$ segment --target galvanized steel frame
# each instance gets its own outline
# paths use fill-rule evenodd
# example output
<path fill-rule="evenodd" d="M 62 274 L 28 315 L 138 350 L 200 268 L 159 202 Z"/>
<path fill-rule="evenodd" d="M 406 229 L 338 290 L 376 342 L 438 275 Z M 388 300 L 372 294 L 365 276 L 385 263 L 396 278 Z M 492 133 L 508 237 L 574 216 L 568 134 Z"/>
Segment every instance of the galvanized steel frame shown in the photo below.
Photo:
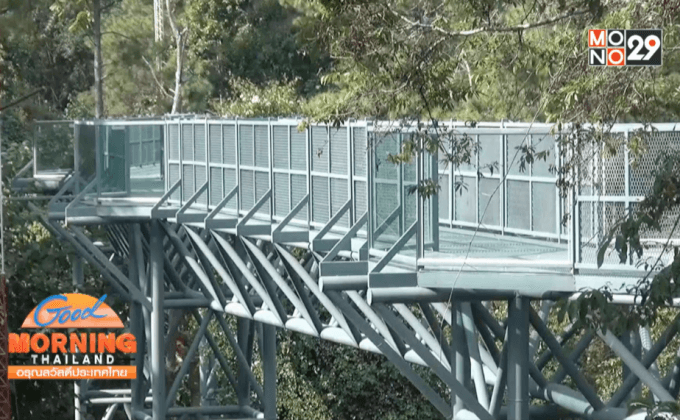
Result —
<path fill-rule="evenodd" d="M 573 346 L 570 354 L 564 350 L 582 326 L 574 325 L 558 338 L 545 322 L 552 306 L 546 304 L 540 316 L 530 305 L 531 297 L 508 290 L 491 292 L 425 289 L 408 279 L 424 264 L 424 226 L 424 203 L 418 200 L 417 220 L 390 249 L 375 260 L 371 211 L 374 207 L 371 148 L 366 149 L 367 213 L 356 215 L 356 180 L 365 179 L 355 169 L 354 128 L 365 128 L 367 134 L 381 129 L 381 123 L 349 123 L 347 131 L 347 182 L 349 198 L 324 225 L 313 221 L 311 177 L 328 175 L 310 170 L 311 140 L 307 134 L 307 191 L 304 199 L 296 204 L 289 200 L 289 214 L 274 217 L 273 180 L 275 173 L 294 174 L 273 165 L 273 126 L 287 126 L 290 169 L 290 129 L 296 121 L 257 121 L 268 130 L 269 192 L 259 199 L 262 205 L 269 199 L 268 231 L 241 229 L 254 213 L 250 208 L 230 216 L 209 199 L 204 207 L 191 206 L 205 191 L 187 190 L 181 179 L 182 157 L 182 124 L 178 122 L 180 179 L 172 182 L 166 165 L 166 194 L 134 222 L 130 218 L 102 217 L 87 219 L 83 223 L 106 223 L 118 255 L 130 257 L 127 277 L 76 225 L 78 218 L 58 208 L 47 214 L 31 204 L 44 226 L 71 245 L 84 260 L 98 268 L 114 289 L 132 303 L 133 328 L 141 343 L 136 365 L 140 380 L 134 381 L 129 396 L 126 390 L 93 391 L 91 382 L 80 385 L 78 404 L 108 404 L 106 419 L 122 406 L 132 418 L 162 418 L 166 416 L 223 415 L 275 418 L 275 328 L 283 328 L 385 355 L 447 419 L 527 419 L 535 413 L 601 419 L 628 419 L 626 410 L 620 407 L 640 380 L 662 401 L 677 397 L 680 387 L 680 357 L 662 380 L 648 370 L 677 333 L 677 323 L 673 323 L 657 342 L 647 347 L 644 355 L 636 355 L 608 331 L 599 336 L 621 359 L 627 372 L 618 392 L 605 404 L 575 364 L 594 337 L 586 332 Z M 204 337 L 240 400 L 238 406 L 174 407 L 174 395 L 200 342 Z M 164 389 L 166 337 L 163 332 L 165 310 L 180 307 L 190 311 L 201 326 L 171 389 Z M 404 267 L 396 256 L 410 234 L 417 237 L 416 258 L 405 266 L 412 268 L 391 276 L 404 279 L 378 287 L 371 277 L 386 267 Z M 466 130 L 475 135 L 500 133 L 500 156 L 507 156 L 507 135 L 538 135 L 550 132 L 547 126 L 484 127 Z M 253 321 L 262 326 L 261 338 L 266 377 L 262 386 L 251 373 Z M 240 371 L 235 376 L 207 327 L 213 317 L 233 348 Z M 76 173 L 50 204 L 55 207 L 69 191 L 77 197 L 68 204 L 69 210 L 78 207 L 89 190 L 78 190 L 82 182 Z M 288 241 L 283 230 L 307 204 L 308 218 L 298 225 L 297 240 L 310 228 L 317 234 L 306 241 Z M 449 401 L 411 367 L 412 363 L 427 366 L 453 392 Z M 506 300 L 510 311 L 506 319 L 497 319 L 480 301 L 487 299 Z M 204 119 L 206 158 L 206 190 L 210 192 L 210 120 Z M 550 381 L 542 373 L 551 357 L 557 360 L 562 368 Z M 214 387 L 213 367 L 204 366 L 202 388 Z M 233 217 L 237 224 L 230 228 L 207 223 L 221 216 Z M 232 333 L 225 320 L 229 314 L 241 319 L 238 334 Z M 507 192 L 501 184 L 501 221 L 507 220 Z M 549 406 L 543 412 L 529 405 L 530 397 L 545 400 Z M 423 156 L 418 157 L 418 181 L 427 177 Z M 303 247 L 307 256 L 301 261 L 292 256 L 293 247 Z M 337 226 L 342 209 L 350 214 L 347 227 Z M 169 150 L 169 125 L 178 120 L 165 120 L 165 150 Z M 571 252 L 571 265 L 579 269 L 578 251 Z M 562 384 L 567 374 L 574 380 L 576 390 Z M 239 181 L 231 196 L 240 199 L 243 186 Z M 575 194 L 572 209 L 589 198 Z M 251 385 L 258 399 L 251 402 L 245 397 Z M 234 121 L 236 143 L 240 125 L 254 122 Z M 189 211 L 201 211 L 198 218 L 181 217 Z M 178 201 L 171 200 L 172 190 L 182 190 Z M 577 216 L 570 233 L 580 232 Z M 628 205 L 639 198 L 626 196 L 622 199 Z M 506 391 L 509 403 L 505 409 L 501 404 Z M 540 343 L 546 350 L 535 356 Z M 124 123 L 109 120 L 104 126 Z M 626 192 L 631 185 L 626 171 Z M 330 314 L 330 318 L 321 317 L 322 309 Z M 626 125 L 617 128 L 628 130 L 636 127 Z M 236 159 L 237 183 L 240 166 Z M 429 209 L 436 215 L 436 204 Z M 79 276 L 75 263 L 74 279 Z M 160 124 L 152 120 L 141 124 Z M 563 205 L 556 205 L 558 215 Z"/>

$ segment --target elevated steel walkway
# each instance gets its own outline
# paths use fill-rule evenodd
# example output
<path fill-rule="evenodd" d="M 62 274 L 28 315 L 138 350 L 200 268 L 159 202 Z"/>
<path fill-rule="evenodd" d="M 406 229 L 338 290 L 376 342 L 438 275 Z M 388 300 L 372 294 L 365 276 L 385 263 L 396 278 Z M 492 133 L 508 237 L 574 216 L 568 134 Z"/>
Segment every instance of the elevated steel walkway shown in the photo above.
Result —
<path fill-rule="evenodd" d="M 190 416 L 275 419 L 275 328 L 283 328 L 385 355 L 446 418 L 467 419 L 572 417 L 622 419 L 628 415 L 622 403 L 638 394 L 631 392 L 640 380 L 662 401 L 677 398 L 680 373 L 677 364 L 662 380 L 653 363 L 670 340 L 638 353 L 609 332 L 600 338 L 625 362 L 625 377 L 607 405 L 576 365 L 594 336 L 576 324 L 564 331 L 551 331 L 548 321 L 553 299 L 609 284 L 620 303 L 632 303 L 626 292 L 644 273 L 632 252 L 622 264 L 615 252 L 607 253 L 603 267 L 596 269 L 597 248 L 619 217 L 641 200 L 651 185 L 654 157 L 671 148 L 680 148 L 680 136 L 672 124 L 660 124 L 650 136 L 650 153 L 634 166 L 625 142 L 636 125 L 617 125 L 612 131 L 619 153 L 612 157 L 593 146 L 583 146 L 591 157 L 566 174 L 579 182 L 574 188 L 558 191 L 556 174 L 564 172 L 559 131 L 547 124 L 440 124 L 435 134 L 451 139 L 436 154 L 418 153 L 410 164 L 392 165 L 387 156 L 400 152 L 408 138 L 418 138 L 420 129 L 387 122 L 350 122 L 337 128 L 314 124 L 301 130 L 297 120 L 217 120 L 192 117 L 110 121 L 43 122 L 36 124 L 34 160 L 12 181 L 17 194 L 52 194 L 45 210 L 31 204 L 44 226 L 73 247 L 81 258 L 98 268 L 118 294 L 132 301 L 131 328 L 148 343 L 137 360 L 140 380 L 133 381 L 131 393 L 118 392 L 113 399 L 96 399 L 106 390 L 83 392 L 78 404 L 107 404 L 111 413 L 122 406 L 131 417 L 142 419 Z M 224 369 L 238 404 L 220 407 L 204 398 L 198 407 L 176 407 L 176 394 L 202 339 L 206 338 L 218 362 L 205 369 Z M 200 327 L 175 381 L 166 390 L 164 362 L 173 324 L 166 326 L 164 310 L 183 309 L 194 315 Z M 672 226 L 664 223 L 661 232 L 651 232 L 641 239 L 646 248 L 644 257 L 670 263 L 672 255 L 663 248 Z M 238 375 L 232 371 L 207 328 L 213 321 L 230 339 L 239 367 Z M 81 229 L 83 225 L 103 225 L 118 258 L 113 260 Z M 412 363 L 428 366 L 450 390 L 451 396 L 439 394 L 411 367 Z M 265 381 L 261 386 L 252 373 L 254 331 L 260 340 Z M 462 146 L 471 149 L 471 165 L 444 165 L 446 154 L 457 153 Z M 427 199 L 412 191 L 428 180 L 437 180 L 442 190 Z M 497 319 L 482 301 L 507 300 L 507 318 Z M 546 160 L 523 161 L 522 148 L 548 152 Z M 542 370 L 553 357 L 562 368 L 548 380 Z M 237 315 L 240 329 L 231 332 L 225 315 Z M 203 389 L 216 389 L 206 373 Z M 530 406 L 531 398 L 547 401 L 545 406 Z M 533 300 L 544 300 L 538 312 L 529 304 Z M 674 337 L 677 327 L 673 323 L 665 337 Z M 637 333 L 647 343 L 649 331 Z"/>

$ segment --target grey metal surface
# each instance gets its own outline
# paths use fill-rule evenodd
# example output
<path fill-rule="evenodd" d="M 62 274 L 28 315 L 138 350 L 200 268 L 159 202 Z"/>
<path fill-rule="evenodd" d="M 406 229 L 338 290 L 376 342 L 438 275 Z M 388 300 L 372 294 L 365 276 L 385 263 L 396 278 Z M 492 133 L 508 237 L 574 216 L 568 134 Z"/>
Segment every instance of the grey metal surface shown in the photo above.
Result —
<path fill-rule="evenodd" d="M 557 146 L 549 125 L 481 124 L 476 128 L 451 123 L 446 126 L 472 138 L 482 147 L 468 167 L 448 168 L 438 165 L 435 157 L 419 155 L 412 164 L 398 167 L 386 163 L 388 153 L 396 153 L 414 129 L 382 123 L 351 122 L 338 128 L 315 125 L 298 132 L 295 120 L 215 120 L 187 117 L 141 121 L 110 121 L 75 124 L 75 171 L 49 204 L 48 215 L 38 212 L 42 223 L 99 270 L 120 295 L 131 300 L 137 321 L 131 326 L 145 348 L 136 364 L 140 380 L 133 383 L 132 396 L 92 397 L 88 401 L 109 404 L 109 416 L 123 403 L 133 418 L 227 413 L 251 417 L 275 418 L 275 327 L 298 332 L 385 355 L 445 417 L 529 419 L 529 396 L 545 401 L 549 413 L 582 415 L 591 418 L 624 419 L 626 411 L 617 407 L 640 380 L 664 400 L 677 394 L 680 358 L 662 381 L 648 371 L 676 330 L 672 330 L 655 343 L 646 343 L 644 358 L 605 334 L 605 342 L 629 369 L 608 407 L 579 368 L 579 359 L 593 335 L 578 336 L 581 324 L 560 335 L 531 309 L 530 299 L 569 293 L 613 279 L 625 283 L 637 281 L 632 259 L 623 270 L 607 255 L 605 271 L 590 271 L 592 248 L 618 214 L 634 205 L 648 184 L 649 173 L 630 168 L 628 154 L 595 159 L 591 177 L 573 194 L 575 202 L 559 198 L 549 162 L 536 162 L 522 171 L 512 165 L 522 144 L 547 148 L 555 158 Z M 226 375 L 223 384 L 240 406 L 215 405 L 202 394 L 201 407 L 176 407 L 175 395 L 203 339 Z M 164 336 L 164 312 L 172 308 L 189 309 L 200 326 L 174 383 L 165 388 L 162 364 L 169 344 Z M 109 224 L 109 238 L 119 257 L 130 259 L 127 276 L 78 229 L 76 224 Z M 419 182 L 438 175 L 445 190 L 436 199 L 425 200 L 407 191 Z M 225 353 L 207 327 L 214 320 L 232 349 Z M 510 316 L 480 304 L 485 298 L 509 303 Z M 254 375 L 255 348 L 262 350 L 264 384 Z M 561 365 L 549 384 L 544 375 L 552 357 Z M 412 363 L 428 367 L 440 382 L 436 387 Z M 501 171 L 479 177 L 477 171 L 498 161 Z M 574 212 L 572 223 L 562 227 L 558 220 L 567 212 Z M 456 177 L 468 183 L 463 195 L 453 187 Z M 238 332 L 232 332 L 228 317 L 238 316 Z M 560 384 L 568 374 L 578 389 Z M 659 136 L 662 145 L 676 138 L 667 133 Z M 210 374 L 204 371 L 202 389 L 207 391 Z M 614 127 L 623 136 L 635 126 Z M 529 347 L 530 326 L 537 334 Z M 211 308 L 201 316 L 200 307 Z"/>
<path fill-rule="evenodd" d="M 577 169 L 581 180 L 572 200 L 569 194 L 563 197 L 555 186 L 560 165 L 559 135 L 550 124 L 512 124 L 484 123 L 473 128 L 460 123 L 442 123 L 436 134 L 458 141 L 468 140 L 478 149 L 469 165 L 456 167 L 421 156 L 400 167 L 389 163 L 388 156 L 399 152 L 404 142 L 414 135 L 415 128 L 388 122 L 349 122 L 339 127 L 312 124 L 300 132 L 298 120 L 214 120 L 190 116 L 179 118 L 90 122 L 45 122 L 37 124 L 34 172 L 44 172 L 48 134 L 56 130 L 73 139 L 76 174 L 84 179 L 96 172 L 97 181 L 88 195 L 76 198 L 72 216 L 105 218 L 148 217 L 148 212 L 78 210 L 89 197 L 117 197 L 122 207 L 129 197 L 159 197 L 178 181 L 182 184 L 161 207 L 183 206 L 191 199 L 191 207 L 211 212 L 235 186 L 239 190 L 213 217 L 236 210 L 241 218 L 258 202 L 262 203 L 252 215 L 253 223 L 273 225 L 285 219 L 306 195 L 310 200 L 287 221 L 288 226 L 318 231 L 351 199 L 351 209 L 331 227 L 338 232 L 351 228 L 365 209 L 370 219 L 359 235 L 365 235 L 371 248 L 388 250 L 415 220 L 419 221 L 420 233 L 409 239 L 401 253 L 411 254 L 420 248 L 454 254 L 520 256 L 543 255 L 554 250 L 477 239 L 471 248 L 457 238 L 446 237 L 445 226 L 520 235 L 567 244 L 567 256 L 576 268 L 594 268 L 596 251 L 614 221 L 636 206 L 649 187 L 655 164 L 662 151 L 678 149 L 678 137 L 674 124 L 656 124 L 657 132 L 648 131 L 648 153 L 643 157 L 632 156 L 624 144 L 641 127 L 629 124 L 614 125 L 610 137 L 618 142 L 615 155 L 589 146 L 580 151 L 587 157 Z M 661 247 L 671 229 L 673 215 L 669 215 L 660 232 L 644 232 L 642 239 L 649 247 L 645 258 L 655 259 L 662 253 L 660 263 L 669 263 L 670 253 Z M 438 178 L 442 190 L 432 199 L 422 200 L 408 191 L 420 181 Z M 547 159 L 522 164 L 522 150 L 529 147 L 547 152 Z M 613 267 L 619 266 L 618 256 L 608 251 L 603 265 Z M 64 164 L 49 170 L 62 172 L 75 166 Z M 268 235 L 272 230 L 259 228 L 246 231 Z M 626 264 L 633 269 L 638 261 L 630 255 Z M 567 214 L 574 223 L 561 224 Z M 53 206 L 55 218 L 61 211 Z M 91 168 L 96 154 L 96 171 Z M 78 194 L 80 184 L 72 185 Z"/>

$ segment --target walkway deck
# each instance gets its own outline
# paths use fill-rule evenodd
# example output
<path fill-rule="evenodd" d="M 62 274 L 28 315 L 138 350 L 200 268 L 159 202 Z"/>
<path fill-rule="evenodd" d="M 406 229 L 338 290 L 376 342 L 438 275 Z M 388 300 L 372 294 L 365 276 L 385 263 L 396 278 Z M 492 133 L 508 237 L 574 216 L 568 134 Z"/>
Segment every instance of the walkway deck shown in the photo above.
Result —
<path fill-rule="evenodd" d="M 392 166 L 385 162 L 388 154 L 397 152 L 414 131 L 393 124 L 354 122 L 339 127 L 311 126 L 300 133 L 297 120 L 213 120 L 192 118 L 122 121 L 84 122 L 42 123 L 36 151 L 32 175 L 26 169 L 13 184 L 24 194 L 29 183 L 56 193 L 47 205 L 47 214 L 31 204 L 43 224 L 104 276 L 117 293 L 132 302 L 131 330 L 150 345 L 140 347 L 136 361 L 140 377 L 116 403 L 131 403 L 134 418 L 161 419 L 167 415 L 231 413 L 253 419 L 276 417 L 276 326 L 385 355 L 446 418 L 503 419 L 502 402 L 513 401 L 513 419 L 527 420 L 531 411 L 550 418 L 628 418 L 623 404 L 639 379 L 661 400 L 673 401 L 680 391 L 678 363 L 663 381 L 647 369 L 679 330 L 674 322 L 642 359 L 609 331 L 601 339 L 623 360 L 625 380 L 606 406 L 579 370 L 578 359 L 594 337 L 578 323 L 553 334 L 549 320 L 552 299 L 609 283 L 622 294 L 643 275 L 633 254 L 621 265 L 617 255 L 607 253 L 603 269 L 595 269 L 596 247 L 621 215 L 643 198 L 652 168 L 648 161 L 632 169 L 626 150 L 610 159 L 595 151 L 578 190 L 559 195 L 553 168 L 560 168 L 559 138 L 550 125 L 444 124 L 458 136 L 471 136 L 482 149 L 467 167 L 444 167 L 435 156 L 420 154 L 411 165 Z M 202 339 L 206 338 L 238 397 L 239 406 L 174 407 L 176 394 Z M 154 384 L 164 383 L 166 309 L 186 308 L 201 326 L 169 393 Z M 549 149 L 552 162 L 535 162 L 522 171 L 513 165 L 516 148 L 523 144 Z M 103 224 L 122 266 L 118 266 L 78 227 Z M 659 125 L 649 145 L 658 154 L 675 147 L 675 126 Z M 233 371 L 207 327 L 213 318 L 229 341 L 238 369 Z M 409 193 L 412 186 L 437 178 L 443 189 L 429 200 Z M 256 331 L 262 345 L 263 387 L 253 373 L 253 336 Z M 641 238 L 650 246 L 647 256 L 668 260 L 658 243 L 668 229 Z M 485 308 L 480 300 L 501 299 L 508 305 L 507 318 Z M 443 382 L 434 387 L 410 363 L 427 366 Z M 478 175 L 487 164 L 497 162 L 501 173 Z M 226 314 L 239 318 L 237 334 L 232 332 Z M 75 156 L 73 167 L 58 167 L 63 157 Z M 624 136 L 636 126 L 619 125 L 613 131 Z M 154 391 L 149 405 L 140 400 L 148 386 Z M 529 407 L 529 396 L 547 402 L 543 407 Z M 538 314 L 530 299 L 545 299 Z M 553 356 L 561 365 L 557 374 L 549 362 Z M 568 373 L 576 387 L 561 384 Z M 460 180 L 467 185 L 461 192 L 455 187 Z"/>

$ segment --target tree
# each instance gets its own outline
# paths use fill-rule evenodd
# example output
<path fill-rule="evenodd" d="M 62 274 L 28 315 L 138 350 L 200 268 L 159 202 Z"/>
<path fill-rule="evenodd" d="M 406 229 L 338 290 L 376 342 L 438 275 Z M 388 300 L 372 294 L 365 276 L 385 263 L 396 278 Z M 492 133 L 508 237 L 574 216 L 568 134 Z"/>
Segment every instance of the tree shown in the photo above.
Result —
<path fill-rule="evenodd" d="M 101 23 L 102 13 L 117 4 L 115 0 L 102 6 L 101 0 L 57 0 L 49 7 L 59 19 L 66 19 L 73 18 L 72 23 L 69 29 L 74 32 L 91 30 L 94 53 L 94 85 L 95 107 L 95 118 L 102 118 L 104 114 L 103 67 L 102 54 Z"/>
<path fill-rule="evenodd" d="M 6 105 L 37 89 L 43 89 L 39 95 L 2 113 L 3 165 L 2 178 L 5 197 L 9 195 L 12 176 L 31 158 L 32 139 L 30 135 L 30 125 L 33 119 L 60 119 L 73 96 L 90 87 L 93 83 L 92 52 L 83 36 L 70 32 L 64 22 L 54 19 L 49 9 L 51 2 L 38 0 L 24 2 L 0 1 L 0 68 L 2 105 Z M 41 300 L 50 295 L 72 290 L 68 258 L 70 250 L 63 247 L 35 222 L 34 218 L 22 202 L 6 200 L 4 209 L 6 262 L 9 293 L 8 306 L 8 325 L 10 331 L 17 331 L 26 314 Z M 12 381 L 12 418 L 48 418 L 56 420 L 73 418 L 73 381 Z M 98 274 L 87 271 L 87 280 L 90 287 L 98 285 Z"/>
<path fill-rule="evenodd" d="M 297 21 L 298 14 L 294 8 L 283 5 L 277 0 L 254 1 L 240 0 L 213 2 L 202 0 L 191 0 L 187 5 L 186 18 L 193 29 L 192 49 L 196 57 L 204 63 L 208 79 L 213 86 L 212 97 L 227 103 L 238 99 L 240 94 L 257 87 L 273 84 L 279 86 L 292 86 L 297 94 L 306 97 L 316 94 L 319 75 L 331 63 L 325 50 L 317 48 L 306 39 L 304 21 Z"/>
<path fill-rule="evenodd" d="M 171 114 L 176 114 L 181 112 L 182 98 L 183 76 L 184 64 L 186 51 L 186 47 L 189 35 L 188 31 L 188 27 L 183 27 L 179 26 L 174 16 L 173 8 L 171 8 L 171 0 L 165 0 L 167 16 L 171 27 L 173 36 L 176 44 L 176 62 L 175 85 Z"/>

